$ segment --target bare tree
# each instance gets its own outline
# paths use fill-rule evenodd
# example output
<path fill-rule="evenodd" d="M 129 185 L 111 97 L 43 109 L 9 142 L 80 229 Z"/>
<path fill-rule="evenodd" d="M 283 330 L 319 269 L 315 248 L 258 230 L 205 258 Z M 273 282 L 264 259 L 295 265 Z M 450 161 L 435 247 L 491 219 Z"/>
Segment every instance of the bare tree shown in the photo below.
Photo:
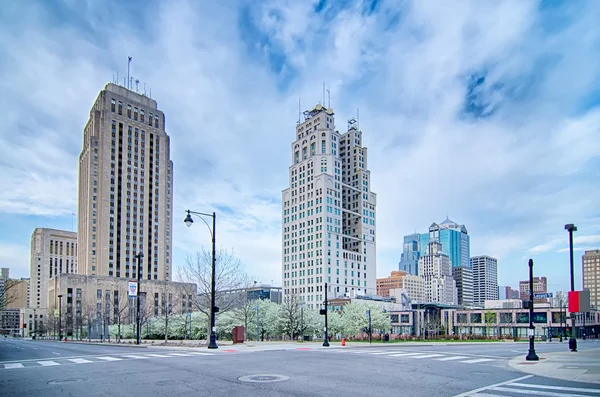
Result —
<path fill-rule="evenodd" d="M 123 283 L 115 282 L 115 286 L 117 293 L 116 299 L 114 299 L 114 321 L 117 326 L 117 341 L 120 342 L 122 333 L 121 332 L 121 325 L 123 321 L 128 319 L 129 315 L 128 311 L 129 307 L 129 302 L 128 289 L 123 286 Z"/>
<path fill-rule="evenodd" d="M 173 305 L 173 300 L 174 296 L 176 296 L 171 286 L 168 282 L 163 282 L 161 288 L 161 305 L 162 315 L 164 315 L 165 322 L 164 329 L 164 339 L 166 344 L 168 341 L 168 332 L 169 318 L 171 314 L 175 314 L 176 306 Z"/>
<path fill-rule="evenodd" d="M 9 280 L 0 280 L 0 311 L 7 307 L 19 297 L 16 293 L 15 288 L 18 284 L 18 280 L 7 279 Z"/>
<path fill-rule="evenodd" d="M 83 327 L 85 326 L 87 336 L 89 341 L 91 339 L 91 333 L 93 325 L 94 320 L 97 318 L 96 313 L 97 308 L 95 303 L 90 301 L 83 301 L 81 304 L 81 308 L 80 335 L 83 335 Z"/>
<path fill-rule="evenodd" d="M 238 303 L 236 299 L 230 299 L 236 294 L 231 294 L 232 291 L 241 289 L 247 285 L 248 278 L 245 272 L 243 263 L 231 252 L 224 248 L 220 248 L 216 253 L 215 260 L 216 264 L 215 269 L 215 300 L 216 304 L 219 308 L 219 313 L 224 313 L 234 308 Z M 190 294 L 197 295 L 197 299 L 193 299 L 193 303 L 196 309 L 201 312 L 209 318 L 210 314 L 211 300 L 212 266 L 212 252 L 203 248 L 201 251 L 197 252 L 195 257 L 189 255 L 184 265 L 179 268 L 179 275 L 181 280 L 188 283 L 196 284 L 198 291 L 186 291 Z"/>

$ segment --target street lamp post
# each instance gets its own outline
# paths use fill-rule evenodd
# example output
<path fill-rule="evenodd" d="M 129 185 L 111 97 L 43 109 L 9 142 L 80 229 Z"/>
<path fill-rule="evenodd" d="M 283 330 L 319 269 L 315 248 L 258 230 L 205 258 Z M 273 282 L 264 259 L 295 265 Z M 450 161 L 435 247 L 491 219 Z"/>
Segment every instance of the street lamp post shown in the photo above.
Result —
<path fill-rule="evenodd" d="M 574 270 L 573 247 L 573 232 L 577 231 L 577 227 L 573 224 L 565 224 L 564 229 L 568 231 L 569 235 L 569 243 L 570 265 L 570 283 L 571 291 L 575 291 Z M 572 326 L 570 339 L 569 340 L 569 347 L 575 346 L 575 348 L 571 350 L 576 352 L 576 322 L 574 314 L 575 313 L 571 313 Z"/>
<path fill-rule="evenodd" d="M 141 284 L 142 262 L 143 256 L 144 256 L 142 252 L 140 252 L 135 256 L 137 259 L 137 283 L 136 306 L 136 344 L 141 345 L 141 310 L 140 306 Z"/>
<path fill-rule="evenodd" d="M 328 290 L 328 284 L 326 281 L 325 286 L 325 299 L 324 303 L 325 307 L 325 317 L 324 340 L 323 345 L 324 347 L 328 347 L 330 346 L 329 342 L 328 333 L 328 298 L 327 294 Z"/>
<path fill-rule="evenodd" d="M 61 317 L 62 299 L 63 295 L 61 294 L 58 295 L 59 301 L 59 322 L 58 326 L 59 330 L 59 341 L 62 340 L 62 326 L 61 322 L 62 318 Z"/>
<path fill-rule="evenodd" d="M 211 291 L 210 323 L 211 330 L 210 333 L 210 339 L 208 347 L 210 349 L 217 349 L 218 347 L 216 340 L 216 311 L 218 311 L 215 300 L 216 300 L 216 213 L 214 212 L 211 214 L 191 211 L 187 210 L 187 215 L 184 221 L 189 228 L 194 222 L 191 216 L 193 214 L 199 217 L 207 226 L 211 234 L 212 242 L 212 268 Z M 206 221 L 203 217 L 212 217 L 212 229 Z"/>
<path fill-rule="evenodd" d="M 533 314 L 534 289 L 533 284 L 533 260 L 529 258 L 529 286 L 530 290 L 529 305 L 529 350 L 525 360 L 530 361 L 539 361 L 539 357 L 537 355 L 535 351 L 534 344 L 534 337 Z"/>

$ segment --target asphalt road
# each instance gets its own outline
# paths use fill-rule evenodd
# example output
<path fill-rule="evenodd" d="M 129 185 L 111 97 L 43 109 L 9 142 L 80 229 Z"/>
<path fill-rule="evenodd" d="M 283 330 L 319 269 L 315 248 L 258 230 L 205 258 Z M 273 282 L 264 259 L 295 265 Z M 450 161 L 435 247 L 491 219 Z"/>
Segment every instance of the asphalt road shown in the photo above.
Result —
<path fill-rule="evenodd" d="M 245 351 L 224 348 L 214 351 L 203 349 L 177 349 L 90 345 L 59 342 L 0 339 L 0 395 L 37 396 L 254 396 L 354 396 L 401 395 L 413 397 L 426 396 L 516 396 L 526 394 L 558 396 L 599 396 L 599 385 L 560 381 L 527 375 L 513 370 L 506 365 L 507 358 L 517 355 L 512 349 L 526 353 L 526 344 L 492 344 L 439 346 L 377 345 L 345 349 L 293 348 L 289 350 Z M 558 344 L 539 344 L 538 351 L 567 348 Z M 598 343 L 581 343 L 579 348 L 598 347 Z M 239 377 L 265 375 L 245 382 Z M 282 376 L 281 381 L 273 382 L 275 376 Z"/>

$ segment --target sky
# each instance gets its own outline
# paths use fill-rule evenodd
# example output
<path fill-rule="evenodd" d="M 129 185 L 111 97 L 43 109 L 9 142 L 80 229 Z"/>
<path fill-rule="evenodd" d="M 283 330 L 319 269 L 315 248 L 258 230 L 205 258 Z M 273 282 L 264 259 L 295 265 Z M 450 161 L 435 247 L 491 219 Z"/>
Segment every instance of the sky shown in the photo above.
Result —
<path fill-rule="evenodd" d="M 471 237 L 471 254 L 498 257 L 498 284 L 516 287 L 528 276 L 527 260 L 534 259 L 534 274 L 548 277 L 549 291 L 569 289 L 568 222 L 579 226 L 575 235 L 576 287 L 581 288 L 581 255 L 583 250 L 600 248 L 600 28 L 600 1 L 367 1 L 315 0 L 241 1 L 151 1 L 36 0 L 5 3 L 0 9 L 0 93 L 3 121 L 0 125 L 0 266 L 11 268 L 12 277 L 28 277 L 31 233 L 36 226 L 71 230 L 77 209 L 77 174 L 84 127 L 94 100 L 104 85 L 127 74 L 127 56 L 132 56 L 131 74 L 165 112 L 174 170 L 174 243 L 174 265 L 182 265 L 187 255 L 211 243 L 206 228 L 184 226 L 185 209 L 217 213 L 217 245 L 234 250 L 252 278 L 260 282 L 281 285 L 281 192 L 287 185 L 300 98 L 303 111 L 323 101 L 323 82 L 329 90 L 338 130 L 345 131 L 348 119 L 358 115 L 377 201 L 377 273 L 379 278 L 398 268 L 403 236 L 449 218 L 466 226 Z"/>

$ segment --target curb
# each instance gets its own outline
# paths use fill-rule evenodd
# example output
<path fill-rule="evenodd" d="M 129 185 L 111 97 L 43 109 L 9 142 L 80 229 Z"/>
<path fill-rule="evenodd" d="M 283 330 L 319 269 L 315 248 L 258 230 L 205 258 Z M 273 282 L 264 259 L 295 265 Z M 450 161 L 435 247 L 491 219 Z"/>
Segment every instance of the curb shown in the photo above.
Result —
<path fill-rule="evenodd" d="M 587 373 L 591 366 L 579 365 L 570 363 L 569 358 L 577 356 L 571 356 L 570 353 L 558 352 L 552 352 L 543 354 L 550 357 L 540 357 L 540 361 L 526 361 L 523 354 L 512 358 L 507 363 L 509 367 L 517 371 L 537 376 L 541 376 L 554 379 L 587 383 L 592 384 L 600 384 L 600 375 L 592 373 Z M 561 358 L 568 358 L 567 360 L 561 360 Z M 582 356 L 581 361 L 586 361 Z"/>

